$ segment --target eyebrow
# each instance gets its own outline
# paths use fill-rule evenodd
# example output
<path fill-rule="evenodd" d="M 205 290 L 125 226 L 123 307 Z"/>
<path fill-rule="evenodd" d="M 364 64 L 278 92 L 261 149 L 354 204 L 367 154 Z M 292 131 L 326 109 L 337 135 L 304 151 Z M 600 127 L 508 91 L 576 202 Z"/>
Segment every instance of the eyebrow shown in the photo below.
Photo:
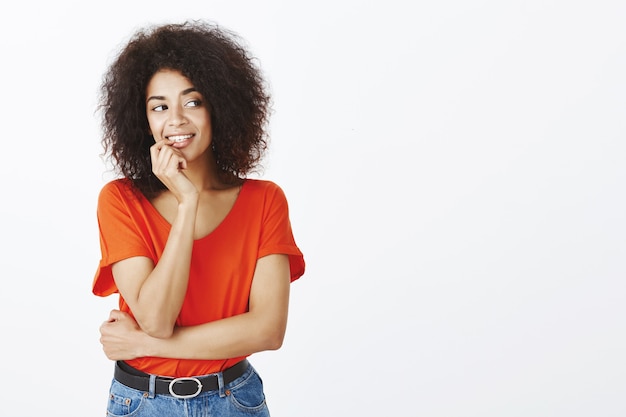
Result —
<path fill-rule="evenodd" d="M 189 87 L 191 88 L 186 89 L 181 92 L 181 95 L 186 95 L 192 92 L 196 92 L 198 90 L 194 87 Z M 151 96 L 146 99 L 146 102 L 149 102 L 151 100 L 165 100 L 165 96 Z"/>

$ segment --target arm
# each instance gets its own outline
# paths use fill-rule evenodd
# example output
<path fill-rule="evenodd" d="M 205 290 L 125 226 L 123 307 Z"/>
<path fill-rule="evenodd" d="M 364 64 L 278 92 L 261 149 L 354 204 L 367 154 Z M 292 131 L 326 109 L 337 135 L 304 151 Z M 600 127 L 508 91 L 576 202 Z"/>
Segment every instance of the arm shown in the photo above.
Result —
<path fill-rule="evenodd" d="M 153 170 L 175 196 L 178 203 L 176 215 L 171 227 L 170 233 L 161 257 L 156 265 L 147 257 L 135 257 L 126 259 L 113 264 L 112 271 L 114 279 L 120 293 L 128 305 L 141 329 L 148 334 L 157 337 L 168 337 L 172 334 L 175 322 L 182 306 L 188 282 L 199 193 L 182 171 L 187 164 L 178 151 L 167 145 L 166 141 L 159 141 L 151 149 Z"/>
<path fill-rule="evenodd" d="M 250 296 L 249 311 L 243 314 L 204 324 L 187 327 L 177 327 L 170 338 L 155 338 L 142 331 L 129 316 L 117 311 L 113 311 L 110 319 L 101 326 L 101 342 L 108 357 L 113 360 L 126 360 L 146 356 L 189 359 L 221 359 L 247 355 L 264 350 L 276 350 L 282 345 L 287 323 L 290 282 L 289 262 L 288 256 L 275 254 L 258 259 L 253 279 Z"/>

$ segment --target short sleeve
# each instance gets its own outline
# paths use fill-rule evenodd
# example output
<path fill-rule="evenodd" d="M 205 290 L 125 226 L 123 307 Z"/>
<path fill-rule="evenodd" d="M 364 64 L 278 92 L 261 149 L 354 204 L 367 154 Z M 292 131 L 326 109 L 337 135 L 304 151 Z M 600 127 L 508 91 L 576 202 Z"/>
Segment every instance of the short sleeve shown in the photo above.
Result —
<path fill-rule="evenodd" d="M 266 199 L 261 232 L 259 251 L 259 258 L 271 254 L 284 254 L 289 255 L 291 279 L 292 282 L 299 278 L 304 274 L 305 266 L 304 258 L 302 253 L 296 244 L 292 230 L 289 214 L 288 202 L 283 191 L 278 185 L 271 183 L 271 187 L 266 196 Z"/>
<path fill-rule="evenodd" d="M 101 258 L 93 282 L 92 290 L 95 295 L 104 296 L 117 292 L 117 288 L 113 279 L 111 267 L 115 262 L 135 256 L 151 256 L 150 252 L 136 222 L 136 216 L 132 205 L 137 203 L 132 201 L 138 198 L 120 179 L 104 185 L 99 195 L 97 207 L 97 218 L 100 238 Z"/>

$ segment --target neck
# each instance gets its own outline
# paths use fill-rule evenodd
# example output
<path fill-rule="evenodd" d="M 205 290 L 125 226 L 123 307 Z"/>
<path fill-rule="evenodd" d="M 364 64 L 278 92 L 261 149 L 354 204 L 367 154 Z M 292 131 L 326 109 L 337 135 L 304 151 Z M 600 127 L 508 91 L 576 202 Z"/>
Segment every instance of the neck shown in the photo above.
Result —
<path fill-rule="evenodd" d="M 215 161 L 212 157 L 207 158 L 208 162 L 201 163 L 197 160 L 196 163 L 188 163 L 187 168 L 184 172 L 187 177 L 195 186 L 199 190 L 220 190 L 232 187 L 241 183 L 240 179 L 231 174 L 227 174 L 220 170 Z"/>

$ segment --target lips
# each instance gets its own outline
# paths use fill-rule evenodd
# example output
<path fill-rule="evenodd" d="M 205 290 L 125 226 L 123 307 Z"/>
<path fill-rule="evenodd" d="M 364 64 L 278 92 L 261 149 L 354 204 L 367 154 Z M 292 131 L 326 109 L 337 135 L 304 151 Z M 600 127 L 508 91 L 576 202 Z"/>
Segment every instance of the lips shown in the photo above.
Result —
<path fill-rule="evenodd" d="M 192 138 L 193 136 L 192 134 L 188 134 L 186 135 L 176 135 L 168 136 L 167 139 L 174 142 L 179 143 Z"/>

